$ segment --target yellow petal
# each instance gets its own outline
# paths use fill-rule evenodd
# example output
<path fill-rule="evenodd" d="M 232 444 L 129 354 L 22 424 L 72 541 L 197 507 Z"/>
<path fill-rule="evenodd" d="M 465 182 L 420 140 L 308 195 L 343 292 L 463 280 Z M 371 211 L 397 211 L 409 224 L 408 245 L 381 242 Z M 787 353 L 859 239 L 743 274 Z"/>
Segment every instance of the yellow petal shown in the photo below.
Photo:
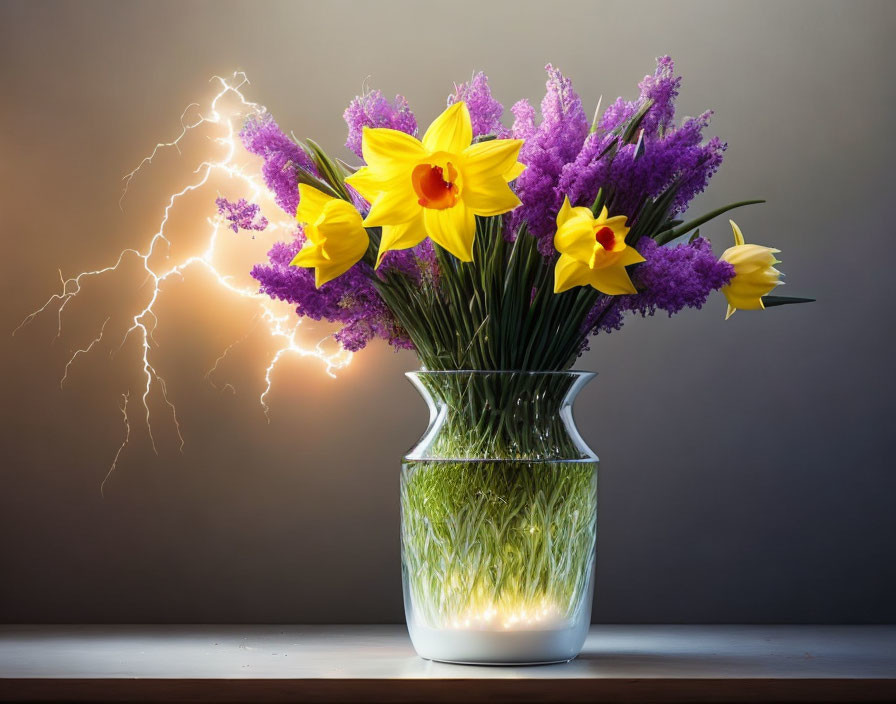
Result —
<path fill-rule="evenodd" d="M 414 247 L 427 237 L 423 221 L 423 213 L 419 217 L 409 222 L 392 226 L 382 226 L 382 238 L 380 243 L 376 266 L 379 266 L 384 255 L 387 251 L 407 249 Z"/>
<path fill-rule="evenodd" d="M 503 175 L 505 180 L 509 182 L 514 180 L 520 176 L 526 168 L 526 165 L 518 161 L 513 167 Z"/>
<path fill-rule="evenodd" d="M 597 269 L 592 271 L 589 283 L 595 288 L 603 293 L 610 295 L 621 295 L 638 293 L 630 279 L 628 274 L 623 266 L 611 266 L 605 268 Z"/>
<path fill-rule="evenodd" d="M 409 176 L 407 182 L 390 189 L 380 192 L 373 202 L 370 210 L 364 221 L 365 226 L 395 225 L 407 222 L 419 216 L 422 209 L 418 197 L 414 190 Z"/>
<path fill-rule="evenodd" d="M 484 217 L 503 214 L 519 206 L 521 202 L 501 175 L 485 180 L 478 180 L 471 184 L 468 180 L 461 194 L 464 203 L 476 214 Z"/>
<path fill-rule="evenodd" d="M 326 204 L 334 199 L 334 198 L 311 186 L 304 184 L 299 184 L 298 188 L 299 192 L 299 204 L 296 213 L 296 217 L 297 221 L 305 223 L 315 223 L 320 216 Z"/>
<path fill-rule="evenodd" d="M 438 117 L 432 123 L 423 136 L 422 145 L 429 152 L 443 151 L 453 154 L 460 154 L 472 143 L 472 127 L 470 115 L 466 104 L 462 101 L 450 106 Z"/>
<path fill-rule="evenodd" d="M 403 132 L 387 128 L 374 128 L 364 127 L 362 135 L 362 151 L 363 157 L 369 168 L 383 178 L 389 178 L 393 176 L 396 169 L 402 169 L 412 162 L 419 160 L 425 153 L 422 145 L 419 140 Z"/>
<path fill-rule="evenodd" d="M 554 293 L 561 293 L 574 287 L 588 285 L 590 282 L 591 271 L 587 265 L 566 254 L 561 254 L 555 266 L 554 277 Z"/>
<path fill-rule="evenodd" d="M 362 167 L 356 172 L 345 179 L 345 182 L 358 192 L 363 198 L 372 203 L 380 193 L 388 188 L 391 182 L 378 177 L 376 173 L 368 167 Z"/>
<path fill-rule="evenodd" d="M 556 222 L 558 229 L 572 216 L 572 208 L 568 196 L 564 196 L 564 200 L 556 219 Z"/>
<path fill-rule="evenodd" d="M 299 251 L 290 263 L 290 266 L 295 266 L 307 268 L 312 268 L 327 263 L 328 260 L 324 257 L 320 247 L 309 242 Z"/>
<path fill-rule="evenodd" d="M 558 229 L 554 238 L 554 247 L 560 252 L 568 255 L 584 263 L 590 260 L 594 252 L 596 243 L 594 234 L 593 221 L 587 217 L 583 217 L 573 209 L 565 222 Z"/>
<path fill-rule="evenodd" d="M 732 227 L 734 235 L 736 245 L 744 245 L 745 241 L 742 232 L 737 224 L 733 220 L 729 220 L 729 222 Z"/>
<path fill-rule="evenodd" d="M 355 262 L 337 262 L 335 263 L 328 263 L 315 268 L 315 287 L 319 288 L 326 283 L 340 276 L 353 266 Z"/>
<path fill-rule="evenodd" d="M 622 251 L 619 262 L 622 266 L 627 266 L 645 261 L 645 258 L 633 247 L 628 246 Z"/>
<path fill-rule="evenodd" d="M 619 231 L 623 230 L 627 233 L 629 228 L 625 226 L 627 219 L 623 214 L 619 216 L 604 218 L 602 225 L 609 227 L 615 231 Z"/>
<path fill-rule="evenodd" d="M 473 211 L 467 208 L 461 200 L 453 207 L 440 210 L 428 208 L 424 209 L 424 223 L 427 234 L 435 243 L 441 246 L 460 260 L 467 262 L 472 261 L 472 247 L 475 234 L 475 217 Z"/>
<path fill-rule="evenodd" d="M 336 261 L 350 260 L 352 264 L 360 259 L 366 251 L 369 244 L 369 238 L 362 225 L 360 215 L 350 203 L 340 200 L 332 200 L 324 209 L 322 221 L 317 227 L 318 232 L 325 238 L 323 245 L 324 254 L 329 259 Z"/>
<path fill-rule="evenodd" d="M 727 311 L 726 313 L 725 320 L 729 319 L 736 311 L 735 307 L 729 304 L 727 307 Z"/>
<path fill-rule="evenodd" d="M 502 139 L 495 139 L 469 146 L 462 153 L 461 165 L 466 185 L 477 179 L 489 179 L 494 176 L 498 176 L 507 182 L 506 174 L 511 173 L 516 169 L 518 155 L 523 142 L 522 140 Z"/>

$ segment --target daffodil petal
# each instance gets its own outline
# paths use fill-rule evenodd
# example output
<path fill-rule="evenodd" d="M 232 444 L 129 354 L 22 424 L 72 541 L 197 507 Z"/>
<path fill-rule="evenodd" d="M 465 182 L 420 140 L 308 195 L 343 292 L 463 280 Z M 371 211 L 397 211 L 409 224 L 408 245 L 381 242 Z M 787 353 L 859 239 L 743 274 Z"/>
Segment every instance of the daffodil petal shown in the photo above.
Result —
<path fill-rule="evenodd" d="M 372 204 L 369 212 L 364 221 L 364 226 L 396 225 L 408 222 L 419 216 L 422 209 L 417 196 L 414 191 L 409 177 L 407 182 L 390 189 L 380 192 Z"/>
<path fill-rule="evenodd" d="M 360 259 L 366 251 L 369 245 L 369 238 L 363 227 L 359 213 L 350 203 L 340 200 L 334 200 L 325 207 L 322 222 L 317 227 L 318 232 L 324 237 L 323 252 L 326 257 L 334 261 L 340 261 L 349 260 L 353 263 Z"/>
<path fill-rule="evenodd" d="M 732 220 L 728 220 L 732 228 L 736 245 L 745 245 L 745 240 L 741 230 L 737 224 Z"/>
<path fill-rule="evenodd" d="M 427 234 L 434 242 L 442 247 L 459 259 L 466 262 L 472 261 L 472 247 L 475 234 L 475 214 L 460 201 L 453 207 L 440 210 L 434 209 L 424 209 L 424 223 Z"/>
<path fill-rule="evenodd" d="M 556 220 L 556 222 L 558 229 L 572 216 L 572 208 L 568 196 L 564 196 L 564 200 L 558 213 Z"/>
<path fill-rule="evenodd" d="M 312 268 L 327 262 L 321 251 L 319 246 L 309 243 L 307 243 L 295 256 L 289 265 L 307 268 Z"/>
<path fill-rule="evenodd" d="M 601 292 L 610 295 L 616 295 L 635 294 L 637 291 L 624 267 L 622 266 L 612 266 L 599 269 L 596 269 L 591 272 L 589 283 L 595 288 Z"/>
<path fill-rule="evenodd" d="M 496 139 L 471 145 L 463 150 L 461 163 L 466 184 L 477 179 L 489 179 L 493 176 L 498 176 L 507 182 L 505 175 L 513 171 L 516 167 L 518 156 L 523 140 L 501 139 Z"/>
<path fill-rule="evenodd" d="M 368 167 L 363 167 L 354 174 L 346 178 L 345 182 L 355 190 L 366 200 L 371 204 L 382 191 L 388 190 L 393 183 L 399 183 L 400 177 L 394 177 L 390 180 L 385 180 L 378 177 L 376 173 Z"/>
<path fill-rule="evenodd" d="M 501 176 L 495 176 L 487 180 L 479 180 L 473 183 L 467 182 L 462 193 L 462 198 L 465 204 L 479 216 L 494 216 L 508 212 L 520 205 L 521 201 Z"/>
<path fill-rule="evenodd" d="M 729 319 L 736 311 L 736 308 L 730 304 L 728 304 L 726 313 L 725 320 Z"/>
<path fill-rule="evenodd" d="M 559 252 L 573 257 L 583 263 L 589 261 L 594 251 L 596 242 L 594 236 L 593 221 L 577 214 L 572 213 L 558 229 L 554 238 L 554 246 Z"/>
<path fill-rule="evenodd" d="M 504 176 L 505 181 L 509 182 L 513 181 L 521 175 L 526 169 L 526 165 L 520 162 L 518 162 L 510 168 L 511 169 L 504 173 L 503 178 Z"/>
<path fill-rule="evenodd" d="M 627 266 L 645 261 L 645 258 L 633 247 L 627 246 L 621 253 L 619 260 L 620 265 Z"/>
<path fill-rule="evenodd" d="M 396 170 L 404 171 L 408 163 L 419 160 L 425 153 L 423 146 L 416 138 L 403 132 L 387 128 L 374 128 L 364 127 L 362 135 L 362 155 L 369 168 L 381 178 L 389 178 L 395 175 Z"/>
<path fill-rule="evenodd" d="M 298 188 L 299 192 L 299 204 L 296 213 L 296 220 L 305 223 L 315 223 L 320 216 L 327 203 L 335 199 L 332 197 L 313 187 L 305 184 L 299 184 Z"/>
<path fill-rule="evenodd" d="M 335 262 L 315 267 L 315 287 L 319 288 L 330 281 L 340 276 L 353 266 L 355 262 Z"/>
<path fill-rule="evenodd" d="M 324 236 L 319 233 L 315 224 L 311 223 L 306 223 L 302 228 L 303 233 L 308 241 L 316 245 L 321 245 L 324 241 Z"/>
<path fill-rule="evenodd" d="M 420 216 L 409 222 L 398 225 L 383 226 L 382 235 L 377 258 L 376 267 L 379 267 L 385 253 L 389 251 L 406 249 L 414 247 L 426 238 L 426 231 L 423 220 L 422 212 Z"/>
<path fill-rule="evenodd" d="M 428 153 L 442 151 L 460 155 L 472 142 L 472 126 L 469 112 L 465 103 L 461 101 L 448 107 L 440 116 L 436 118 L 426 131 L 422 140 L 422 145 Z"/>
<path fill-rule="evenodd" d="M 555 266 L 554 277 L 554 293 L 560 293 L 575 287 L 587 285 L 590 283 L 590 277 L 591 271 L 587 265 L 566 254 L 561 254 Z"/>

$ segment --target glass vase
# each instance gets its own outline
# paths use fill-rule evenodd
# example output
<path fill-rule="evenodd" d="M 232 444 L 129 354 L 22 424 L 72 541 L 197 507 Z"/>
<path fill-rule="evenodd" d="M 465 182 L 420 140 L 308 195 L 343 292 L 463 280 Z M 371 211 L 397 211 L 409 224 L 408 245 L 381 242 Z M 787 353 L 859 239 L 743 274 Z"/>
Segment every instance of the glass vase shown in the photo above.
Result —
<path fill-rule="evenodd" d="M 428 403 L 430 419 L 426 433 L 404 458 L 400 486 L 403 591 L 408 630 L 417 653 L 424 658 L 455 663 L 498 664 L 545 663 L 572 660 L 580 651 L 589 630 L 596 542 L 597 460 L 576 429 L 571 409 L 577 393 L 595 375 L 589 372 L 423 371 L 407 374 Z"/>

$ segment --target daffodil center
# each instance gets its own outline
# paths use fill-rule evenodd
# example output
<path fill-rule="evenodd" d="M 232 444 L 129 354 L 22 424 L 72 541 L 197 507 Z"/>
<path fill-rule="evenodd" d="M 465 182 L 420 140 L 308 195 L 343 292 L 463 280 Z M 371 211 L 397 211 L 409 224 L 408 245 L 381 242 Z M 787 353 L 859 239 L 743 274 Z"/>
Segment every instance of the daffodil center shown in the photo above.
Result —
<path fill-rule="evenodd" d="M 412 176 L 413 187 L 418 197 L 418 202 L 422 207 L 440 210 L 453 207 L 457 202 L 459 194 L 459 189 L 456 182 L 458 175 L 456 170 L 449 162 L 444 170 L 441 166 L 430 164 L 420 164 L 413 169 Z"/>
<path fill-rule="evenodd" d="M 616 241 L 616 237 L 614 231 L 610 228 L 606 226 L 601 226 L 595 233 L 595 239 L 597 243 L 601 245 L 604 250 L 608 251 L 612 251 Z"/>

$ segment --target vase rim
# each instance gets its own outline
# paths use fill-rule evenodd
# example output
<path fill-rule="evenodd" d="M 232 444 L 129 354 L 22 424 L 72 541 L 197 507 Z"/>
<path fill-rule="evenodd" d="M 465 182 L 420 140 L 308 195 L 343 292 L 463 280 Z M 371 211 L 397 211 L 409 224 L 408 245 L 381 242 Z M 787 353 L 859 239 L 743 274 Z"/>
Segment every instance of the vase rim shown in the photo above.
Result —
<path fill-rule="evenodd" d="M 497 369 L 493 370 L 485 369 L 436 370 L 421 369 L 404 373 L 407 377 L 420 376 L 440 376 L 463 375 L 486 375 L 490 374 L 507 375 L 550 376 L 562 376 L 584 378 L 596 377 L 597 373 L 593 371 L 572 369 L 564 370 L 531 370 Z"/>

